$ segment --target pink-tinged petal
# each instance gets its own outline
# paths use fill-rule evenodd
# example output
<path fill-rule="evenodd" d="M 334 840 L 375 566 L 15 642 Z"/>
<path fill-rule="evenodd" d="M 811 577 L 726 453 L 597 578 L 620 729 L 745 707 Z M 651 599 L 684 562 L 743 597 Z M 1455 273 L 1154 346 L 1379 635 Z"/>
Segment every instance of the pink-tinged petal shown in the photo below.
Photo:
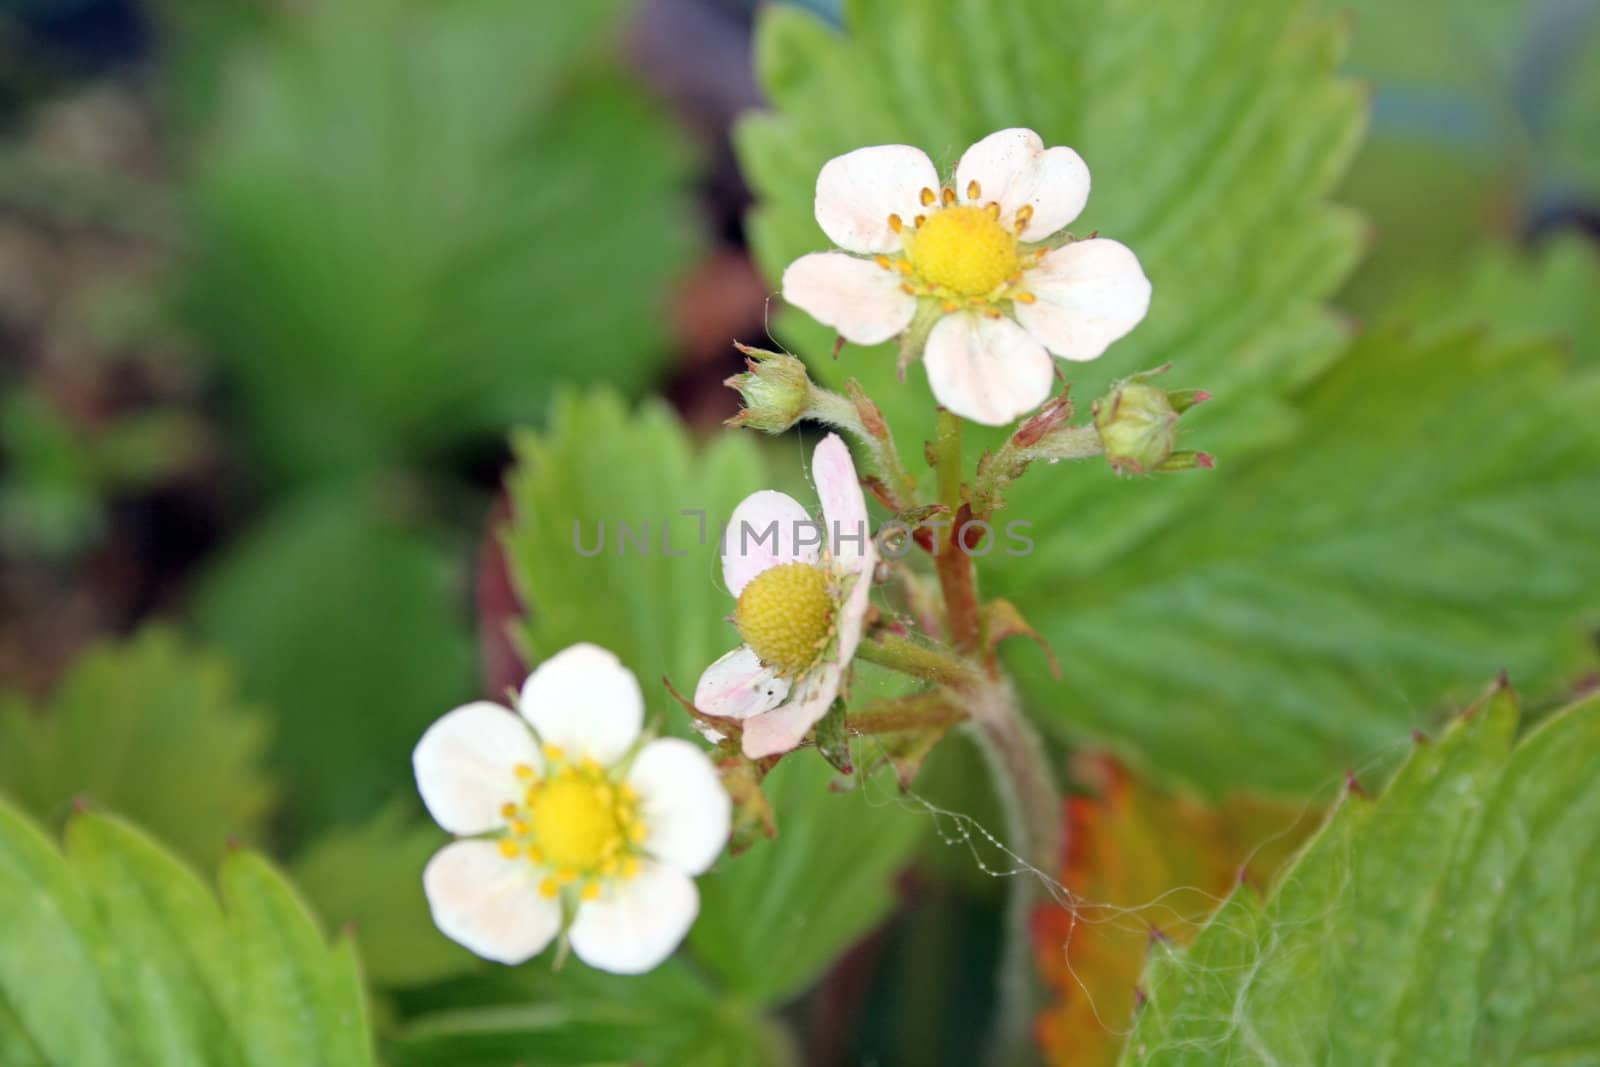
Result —
<path fill-rule="evenodd" d="M 440 826 L 453 834 L 468 835 L 483 833 L 502 825 L 501 805 L 519 797 L 521 791 L 514 769 L 519 762 L 537 768 L 542 766 L 534 739 L 524 722 L 507 709 L 489 702 L 476 702 L 450 711 L 427 730 L 413 751 L 413 765 L 419 792 L 427 809 Z"/>
<path fill-rule="evenodd" d="M 789 751 L 798 746 L 812 727 L 826 714 L 839 691 L 843 668 L 841 663 L 829 659 L 800 679 L 790 700 L 774 709 L 746 720 L 743 727 L 742 748 L 747 758 L 756 759 Z"/>
<path fill-rule="evenodd" d="M 1033 304 L 1016 303 L 1015 312 L 1022 326 L 1054 354 L 1073 361 L 1093 360 L 1137 325 L 1148 311 L 1152 288 L 1134 253 L 1117 241 L 1100 238 L 1074 242 L 1048 253 L 1038 266 L 1024 274 L 1022 286 L 1037 298 Z"/>
<path fill-rule="evenodd" d="M 814 449 L 812 471 L 821 505 L 827 544 L 843 569 L 850 573 L 858 573 L 864 566 L 870 567 L 876 559 L 866 502 L 849 449 L 837 434 L 829 433 Z"/>
<path fill-rule="evenodd" d="M 570 931 L 570 945 L 579 958 L 592 967 L 617 974 L 638 974 L 651 970 L 665 960 L 683 940 L 699 911 L 699 896 L 693 882 L 686 874 L 668 865 L 645 861 L 632 879 L 606 882 L 598 899 L 581 903 Z"/>
<path fill-rule="evenodd" d="M 861 148 L 830 160 L 822 168 L 817 180 L 814 208 L 818 224 L 835 245 L 856 253 L 879 253 L 895 251 L 901 247 L 900 236 L 889 226 L 889 215 L 898 215 L 908 227 L 922 210 L 920 195 L 923 188 L 939 190 L 939 175 L 927 155 L 919 149 L 903 145 L 886 145 Z"/>
<path fill-rule="evenodd" d="M 784 300 L 832 328 L 848 340 L 865 346 L 882 343 L 906 330 L 916 312 L 916 299 L 902 290 L 902 276 L 871 261 L 835 252 L 807 254 L 790 265 L 783 275 L 782 288 Z"/>
<path fill-rule="evenodd" d="M 985 425 L 1005 425 L 1047 400 L 1053 384 L 1054 364 L 1043 346 L 1009 318 L 992 319 L 972 313 L 956 313 L 945 316 L 933 327 L 923 358 L 932 392 L 939 403 L 957 415 Z"/>
<path fill-rule="evenodd" d="M 639 797 L 639 813 L 648 834 L 642 847 L 657 860 L 692 876 L 706 870 L 721 852 L 729 836 L 731 821 L 731 802 L 709 757 L 688 741 L 666 737 L 646 744 L 632 765 L 627 780 Z"/>
<path fill-rule="evenodd" d="M 545 660 L 527 679 L 520 695 L 519 710 L 533 725 L 543 743 L 559 747 L 572 758 L 590 757 L 605 765 L 618 761 L 638 739 L 643 721 L 644 702 L 637 679 L 612 652 L 586 642 L 568 648 Z"/>
<path fill-rule="evenodd" d="M 487 841 L 459 841 L 446 846 L 432 857 L 423 874 L 424 891 L 435 923 L 444 934 L 482 958 L 508 965 L 520 964 L 541 952 L 558 933 L 562 920 L 559 902 L 540 896 L 531 866 L 524 860 L 511 860 L 501 855 L 496 845 Z"/>
<path fill-rule="evenodd" d="M 995 132 L 970 147 L 957 165 L 956 179 L 958 192 L 964 199 L 973 180 L 980 184 L 978 203 L 999 202 L 1002 220 L 1009 225 L 1021 208 L 1031 206 L 1032 215 L 1019 234 L 1024 241 L 1039 241 L 1057 232 L 1079 217 L 1090 193 L 1090 172 L 1081 157 L 1070 147 L 1045 148 L 1042 140 L 1032 129 L 1014 128 Z"/>
<path fill-rule="evenodd" d="M 869 606 L 872 579 L 871 566 L 851 578 L 853 583 L 848 590 L 838 615 L 837 630 L 837 658 L 842 670 L 849 666 L 860 643 L 865 619 Z"/>
<path fill-rule="evenodd" d="M 813 563 L 819 558 L 822 531 L 802 505 L 787 495 L 773 490 L 762 490 L 748 496 L 738 505 L 730 519 L 722 540 L 722 575 L 730 593 L 737 596 L 754 577 L 775 566 L 795 561 Z"/>
<path fill-rule="evenodd" d="M 694 695 L 694 706 L 704 714 L 722 718 L 743 719 L 765 712 L 780 703 L 789 693 L 792 684 L 788 679 L 778 676 L 774 668 L 764 666 L 756 655 L 746 646 L 742 645 L 721 657 L 706 669 L 699 680 Z"/>

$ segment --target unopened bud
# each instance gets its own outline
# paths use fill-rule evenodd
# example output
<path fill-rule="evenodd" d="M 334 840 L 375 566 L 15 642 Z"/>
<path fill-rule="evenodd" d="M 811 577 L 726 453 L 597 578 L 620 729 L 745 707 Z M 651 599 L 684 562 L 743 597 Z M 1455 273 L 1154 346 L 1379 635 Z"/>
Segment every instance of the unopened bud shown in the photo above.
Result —
<path fill-rule="evenodd" d="M 1115 386 L 1109 394 L 1094 405 L 1094 421 L 1109 463 L 1118 474 L 1141 474 L 1211 467 L 1211 457 L 1204 453 L 1175 451 L 1178 419 L 1181 413 L 1210 398 L 1208 393 L 1196 390 L 1167 391 L 1149 383 L 1147 379 L 1168 369 L 1164 367 L 1156 371 L 1135 375 Z"/>
<path fill-rule="evenodd" d="M 1094 405 L 1095 425 L 1100 435 L 1108 462 L 1120 474 L 1145 474 L 1155 469 L 1172 455 L 1176 439 L 1176 425 L 1179 415 L 1173 408 L 1164 390 L 1136 381 L 1128 381 L 1116 387 L 1106 398 Z"/>
<path fill-rule="evenodd" d="M 746 356 L 748 371 L 729 377 L 724 384 L 740 392 L 744 407 L 737 415 L 726 421 L 729 426 L 750 428 L 773 434 L 784 432 L 804 416 L 809 404 L 811 385 L 804 363 L 792 356 L 736 344 L 736 348 Z"/>

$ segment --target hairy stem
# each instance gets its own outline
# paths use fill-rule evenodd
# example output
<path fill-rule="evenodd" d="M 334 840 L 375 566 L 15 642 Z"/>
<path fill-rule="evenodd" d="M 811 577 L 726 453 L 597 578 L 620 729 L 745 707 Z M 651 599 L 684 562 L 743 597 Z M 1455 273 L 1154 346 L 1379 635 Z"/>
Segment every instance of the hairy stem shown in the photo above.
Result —
<path fill-rule="evenodd" d="M 1033 1060 L 1032 1023 L 1040 1001 L 1030 935 L 1032 910 L 1044 899 L 1045 878 L 1060 865 L 1064 839 L 1062 803 L 1045 750 L 1034 730 L 1023 716 L 1009 680 L 992 677 L 974 663 L 945 646 L 881 630 L 861 644 L 858 657 L 949 688 L 951 703 L 970 717 L 970 727 L 990 769 L 1006 822 L 1004 837 L 1008 848 L 1042 876 L 1028 871 L 1010 878 L 1001 959 L 998 975 L 998 1007 L 990 1042 L 989 1063 L 996 1067 L 1010 1067 Z M 883 722 L 874 722 L 870 715 L 857 719 L 856 727 L 901 725 L 901 718 L 893 713 Z M 919 707 L 913 714 L 922 724 L 936 721 Z"/>
<path fill-rule="evenodd" d="M 1008 680 L 988 680 L 982 689 L 972 694 L 968 707 L 973 732 L 989 766 L 1006 819 L 1008 846 L 1029 866 L 1041 872 L 1052 872 L 1060 863 L 1064 841 L 1063 806 L 1042 743 L 1022 715 Z M 1040 1003 L 1037 972 L 1032 955 L 1031 918 L 1033 910 L 1044 898 L 1045 876 L 1026 871 L 1009 879 L 1003 943 L 997 983 L 999 996 L 987 1059 L 991 1067 L 1009 1067 L 1036 1061 L 1037 1051 L 1032 1044 L 1032 1024 Z"/>
<path fill-rule="evenodd" d="M 1009 440 L 993 455 L 984 457 L 979 466 L 972 493 L 972 510 L 975 517 L 987 519 L 1003 505 L 1005 490 L 1034 462 L 1042 460 L 1049 463 L 1090 458 L 1104 454 L 1104 446 L 1097 429 L 1092 425 L 1082 426 L 1061 426 L 1040 440 L 1020 445 L 1015 437 Z"/>
<path fill-rule="evenodd" d="M 879 630 L 860 644 L 856 654 L 858 658 L 937 684 L 955 689 L 964 694 L 983 684 L 984 676 L 979 668 L 950 649 L 933 642 L 883 630 Z"/>

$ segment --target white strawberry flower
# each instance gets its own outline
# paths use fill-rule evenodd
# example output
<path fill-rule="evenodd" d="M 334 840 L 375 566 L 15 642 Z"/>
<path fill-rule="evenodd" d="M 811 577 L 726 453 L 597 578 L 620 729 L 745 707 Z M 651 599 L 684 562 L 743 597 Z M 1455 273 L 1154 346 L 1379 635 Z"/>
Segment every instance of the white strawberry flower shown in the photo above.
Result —
<path fill-rule="evenodd" d="M 855 343 L 874 346 L 908 329 L 921 303 L 944 312 L 927 337 L 923 356 L 932 391 L 940 404 L 966 419 L 992 425 L 1005 425 L 1044 402 L 1052 392 L 1055 356 L 1074 361 L 1093 360 L 1143 320 L 1152 290 L 1134 253 L 1116 241 L 1096 237 L 1052 247 L 1040 244 L 1077 218 L 1088 200 L 1091 179 L 1086 164 L 1071 147 L 1046 147 L 1035 131 L 1015 127 L 991 134 L 969 148 L 956 166 L 954 185 L 944 186 L 926 153 L 908 145 L 867 146 L 831 160 L 822 168 L 816 184 L 815 215 L 822 230 L 842 251 L 807 254 L 790 265 L 783 277 L 783 298 Z"/>
<path fill-rule="evenodd" d="M 693 700 L 698 710 L 711 716 L 742 720 L 742 749 L 753 760 L 795 748 L 838 696 L 844 674 L 860 642 L 877 554 L 868 525 L 866 504 L 849 450 L 838 436 L 830 433 L 814 450 L 813 473 L 822 508 L 822 522 L 814 522 L 802 504 L 781 492 L 766 490 L 748 496 L 733 512 L 722 546 L 722 571 L 728 590 L 738 598 L 734 619 L 743 643 L 713 663 L 700 677 Z"/>
<path fill-rule="evenodd" d="M 422 882 L 435 922 L 443 933 L 484 959 L 516 965 L 538 954 L 565 930 L 573 952 L 592 967 L 621 974 L 643 973 L 663 961 L 681 942 L 699 911 L 699 896 L 692 877 L 706 870 L 722 850 L 730 831 L 731 803 L 708 756 L 692 743 L 673 738 L 645 739 L 641 733 L 644 705 L 637 679 L 612 653 L 591 644 L 577 644 L 549 658 L 526 680 L 517 703 L 519 714 L 491 702 L 477 702 L 454 709 L 428 729 L 414 751 L 413 764 L 421 798 L 440 827 L 462 838 L 440 849 L 426 867 Z"/>

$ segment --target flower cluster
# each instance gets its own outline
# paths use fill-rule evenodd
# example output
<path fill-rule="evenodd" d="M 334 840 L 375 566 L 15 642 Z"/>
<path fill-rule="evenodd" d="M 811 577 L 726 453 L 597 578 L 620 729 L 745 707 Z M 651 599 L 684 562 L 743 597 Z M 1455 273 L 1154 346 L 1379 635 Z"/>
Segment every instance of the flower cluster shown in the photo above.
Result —
<path fill-rule="evenodd" d="M 971 560 L 1008 485 L 1037 461 L 1102 457 L 1117 473 L 1137 475 L 1210 466 L 1209 455 L 1176 449 L 1179 417 L 1207 394 L 1160 389 L 1146 372 L 1123 379 L 1078 426 L 1066 393 L 1052 397 L 1056 358 L 1094 360 L 1145 317 L 1152 289 L 1134 253 L 1114 240 L 1066 234 L 1089 198 L 1089 170 L 1072 148 L 1050 147 L 1032 130 L 1007 128 L 972 145 L 944 183 L 926 153 L 901 144 L 862 148 L 827 162 L 817 179 L 815 213 L 822 231 L 842 250 L 803 255 L 783 274 L 784 297 L 848 339 L 868 346 L 900 337 L 903 359 L 921 357 L 940 411 L 938 439 L 926 448 L 939 488 L 931 499 L 903 463 L 882 409 L 853 382 L 844 395 L 816 386 L 800 358 L 746 348 L 747 371 L 729 379 L 746 406 L 729 424 L 778 434 L 807 419 L 831 427 L 811 455 L 819 511 L 772 489 L 752 493 L 735 509 L 722 540 L 721 564 L 739 644 L 705 669 L 686 707 L 716 757 L 685 740 L 650 737 L 643 729 L 644 702 L 635 676 L 608 651 L 580 644 L 547 659 L 526 681 L 514 710 L 482 701 L 454 709 L 425 733 L 413 756 L 418 787 L 437 823 L 459 837 L 428 863 L 423 888 L 441 931 L 481 956 L 509 964 L 524 962 L 558 940 L 594 968 L 629 974 L 654 968 L 682 941 L 699 908 L 694 877 L 707 870 L 730 840 L 736 796 L 740 827 L 773 825 L 759 785 L 777 757 L 812 742 L 841 773 L 853 774 L 852 738 L 876 731 L 896 738 L 882 749 L 904 782 L 943 732 L 970 715 L 1029 798 L 1053 795 L 992 652 L 1009 635 L 1038 636 L 1006 601 L 981 602 Z M 922 686 L 852 712 L 851 679 L 858 657 L 911 676 Z M 1042 406 L 963 480 L 960 420 L 1006 425 Z M 864 484 L 895 515 L 882 552 L 871 530 Z M 1045 819 L 1028 847 L 1052 857 L 1058 845 Z M 870 601 L 881 581 L 897 589 L 880 612 Z M 863 452 L 871 473 L 860 478 L 846 436 Z M 924 566 L 901 550 L 914 544 L 930 556 Z"/>

